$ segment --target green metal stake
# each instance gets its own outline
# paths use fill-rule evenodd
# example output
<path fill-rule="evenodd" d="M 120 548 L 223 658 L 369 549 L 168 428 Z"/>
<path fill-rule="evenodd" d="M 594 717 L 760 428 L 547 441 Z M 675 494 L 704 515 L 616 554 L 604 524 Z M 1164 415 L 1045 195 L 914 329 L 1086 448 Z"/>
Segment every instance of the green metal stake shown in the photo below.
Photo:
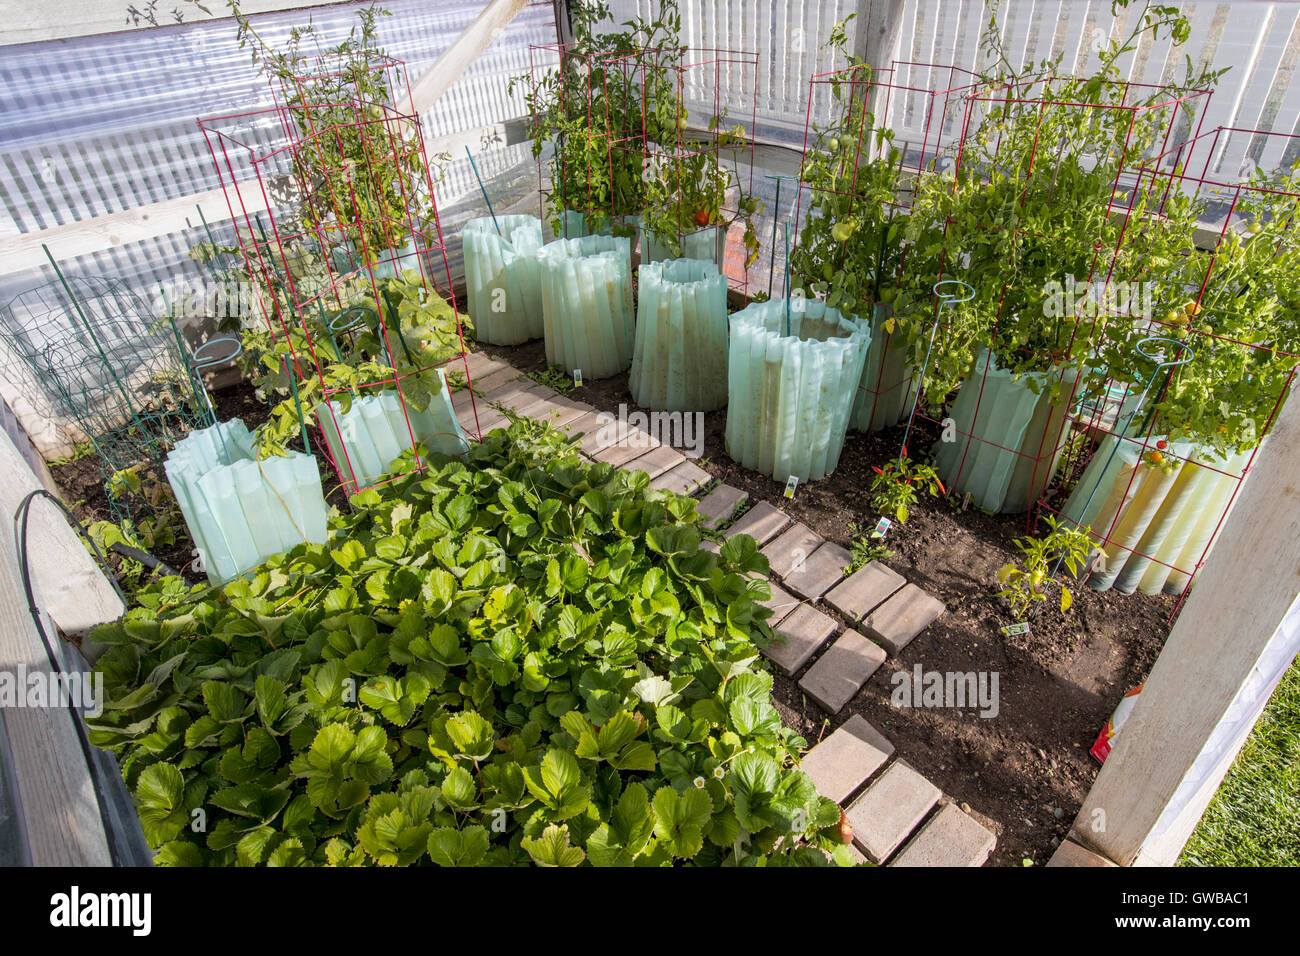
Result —
<path fill-rule="evenodd" d="M 480 175 L 472 153 L 466 144 L 465 150 L 470 161 L 472 169 L 475 175 L 497 232 L 499 237 L 503 238 L 500 226 Z"/>
<path fill-rule="evenodd" d="M 789 223 L 788 219 L 784 225 L 785 267 L 785 316 L 786 336 L 791 336 L 790 303 L 790 273 L 789 250 Z"/>
<path fill-rule="evenodd" d="M 296 385 L 296 376 L 286 357 L 282 362 L 286 372 L 297 411 L 304 448 L 307 453 L 311 455 L 311 448 L 303 412 Z"/>
<path fill-rule="evenodd" d="M 776 235 L 781 191 L 781 184 L 783 180 L 797 181 L 797 177 L 781 174 L 765 174 L 765 178 L 774 179 L 776 183 L 776 195 L 773 213 L 773 223 L 772 238 L 770 246 L 768 295 L 770 300 L 774 276 L 774 266 Z"/>
<path fill-rule="evenodd" d="M 144 423 L 129 394 L 103 349 L 81 306 L 49 250 L 47 245 L 42 244 L 42 248 L 94 345 L 96 350 L 114 382 L 120 391 L 138 427 L 144 432 Z"/>

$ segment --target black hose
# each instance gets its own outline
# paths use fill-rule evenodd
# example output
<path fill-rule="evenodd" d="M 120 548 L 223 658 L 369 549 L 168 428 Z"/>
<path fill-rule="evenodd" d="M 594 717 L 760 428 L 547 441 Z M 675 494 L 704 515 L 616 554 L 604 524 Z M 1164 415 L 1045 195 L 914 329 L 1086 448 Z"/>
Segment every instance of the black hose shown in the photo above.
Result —
<path fill-rule="evenodd" d="M 137 816 L 130 809 L 132 805 L 121 771 L 112 755 L 94 746 L 89 740 L 87 727 L 76 702 L 69 695 L 68 710 L 89 774 L 112 864 L 116 866 L 150 866 L 152 859 Z M 20 573 L 30 613 L 47 655 L 53 674 L 65 675 L 66 669 L 47 632 L 36 600 L 31 577 L 27 544 L 31 505 L 40 496 L 55 503 L 80 534 L 89 542 L 100 565 L 107 571 L 104 555 L 69 508 L 58 497 L 43 489 L 37 489 L 24 497 L 15 513 L 15 541 Z M 116 579 L 109 572 L 107 576 L 124 607 L 130 605 Z"/>

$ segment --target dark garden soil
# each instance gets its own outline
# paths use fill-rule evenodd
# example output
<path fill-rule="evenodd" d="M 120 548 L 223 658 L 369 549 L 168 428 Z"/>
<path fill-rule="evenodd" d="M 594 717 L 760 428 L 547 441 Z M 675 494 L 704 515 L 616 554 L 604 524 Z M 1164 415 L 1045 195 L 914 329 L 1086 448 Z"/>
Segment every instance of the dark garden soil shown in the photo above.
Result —
<path fill-rule="evenodd" d="M 1012 540 L 1027 533 L 1026 515 L 990 515 L 948 499 L 927 498 L 917 503 L 907 524 L 890 530 L 885 541 L 893 553 L 882 562 L 944 601 L 948 608 L 935 624 L 879 669 L 848 705 L 831 720 L 799 690 L 798 680 L 775 674 L 775 697 L 784 722 L 812 743 L 857 713 L 891 738 L 899 755 L 998 834 L 992 864 L 1020 866 L 1026 858 L 1041 866 L 1067 832 L 1099 768 L 1088 750 L 1121 697 L 1144 679 L 1167 637 L 1175 599 L 1077 589 L 1075 604 L 1067 616 L 1045 607 L 1033 618 L 1031 634 L 1009 639 L 999 632 L 1012 618 L 994 596 L 997 569 L 1020 556 Z M 748 492 L 752 504 L 767 499 L 829 540 L 849 548 L 857 525 L 874 526 L 878 517 L 867 505 L 873 469 L 899 454 L 902 426 L 871 435 L 849 432 L 837 469 L 824 480 L 799 487 L 793 500 L 781 500 L 784 484 L 745 469 L 727 456 L 724 442 L 726 410 L 705 414 L 705 454 L 697 463 L 717 479 Z M 995 717 L 981 718 L 977 709 L 899 708 L 891 706 L 892 675 L 920 664 L 925 671 L 998 673 L 1000 710 Z M 566 396 L 614 413 L 621 403 L 636 411 L 625 374 L 567 390 Z M 511 348 L 485 347 L 487 351 L 529 374 L 547 369 L 542 341 Z M 938 437 L 929 423 L 919 420 L 910 444 L 927 449 Z"/>
<path fill-rule="evenodd" d="M 1074 606 L 1066 617 L 1046 607 L 1033 618 L 1031 634 L 1009 639 L 998 630 L 1012 619 L 994 596 L 997 568 L 1020 556 L 1011 542 L 1027 532 L 1025 515 L 991 516 L 948 499 L 925 498 L 917 504 L 907 525 L 889 530 L 884 563 L 944 601 L 948 609 L 934 625 L 879 669 L 841 713 L 830 719 L 800 692 L 797 680 L 775 674 L 775 701 L 785 723 L 813 744 L 856 712 L 891 738 L 899 754 L 999 836 L 991 864 L 1018 866 L 1026 859 L 1043 865 L 1069 828 L 1099 768 L 1087 751 L 1123 694 L 1144 679 L 1167 637 L 1176 599 L 1077 589 Z M 829 540 L 849 548 L 860 526 L 873 527 L 878 516 L 867 505 L 873 469 L 898 454 L 902 426 L 871 435 L 849 432 L 838 467 L 827 479 L 800 486 L 793 500 L 781 501 L 783 485 L 739 466 L 725 452 L 726 410 L 706 413 L 704 455 L 697 463 L 717 479 L 747 491 L 751 502 L 770 500 Z M 976 709 L 897 708 L 890 705 L 891 676 L 920 664 L 925 671 L 998 673 L 999 713 L 982 719 Z M 97 458 L 90 456 L 51 469 L 74 512 L 85 523 L 110 517 Z M 221 420 L 239 416 L 253 429 L 269 412 L 246 382 L 212 393 Z M 624 374 L 568 390 L 565 395 L 614 413 L 621 403 L 636 411 Z M 527 374 L 546 372 L 545 345 L 539 340 L 514 348 L 484 347 Z M 183 528 L 176 548 L 154 555 L 197 580 L 189 566 L 191 546 Z M 316 447 L 331 506 L 347 507 L 328 461 Z M 930 423 L 919 420 L 912 447 L 928 448 L 937 437 Z"/>

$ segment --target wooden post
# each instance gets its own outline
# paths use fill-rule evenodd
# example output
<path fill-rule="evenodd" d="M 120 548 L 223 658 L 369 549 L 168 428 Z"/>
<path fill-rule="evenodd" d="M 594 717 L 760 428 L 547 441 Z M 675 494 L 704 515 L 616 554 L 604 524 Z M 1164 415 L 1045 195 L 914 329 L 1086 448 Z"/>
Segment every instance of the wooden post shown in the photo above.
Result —
<path fill-rule="evenodd" d="M 1281 410 L 1278 420 L 1180 614 L 1075 823 L 1075 832 L 1120 865 L 1173 865 L 1276 684 L 1300 648 L 1300 401 L 1294 396 Z"/>
<path fill-rule="evenodd" d="M 491 44 L 526 5 L 527 0 L 491 0 L 474 20 L 412 85 L 411 95 L 416 113 L 423 115 L 464 72 L 475 59 Z"/>
<path fill-rule="evenodd" d="M 900 42 L 903 17 L 903 0 L 859 0 L 854 41 L 854 53 L 874 69 L 887 69 L 892 67 Z M 879 114 L 885 98 L 880 88 L 872 87 L 866 107 L 876 118 L 876 125 L 888 129 L 890 116 Z"/>

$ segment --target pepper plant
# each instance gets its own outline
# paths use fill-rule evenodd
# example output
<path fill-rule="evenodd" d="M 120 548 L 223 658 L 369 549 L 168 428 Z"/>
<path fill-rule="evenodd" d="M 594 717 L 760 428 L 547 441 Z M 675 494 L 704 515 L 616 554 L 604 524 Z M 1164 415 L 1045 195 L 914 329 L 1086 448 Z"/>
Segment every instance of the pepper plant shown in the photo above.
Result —
<path fill-rule="evenodd" d="M 796 765 L 805 742 L 783 728 L 771 699 L 771 676 L 757 666 L 759 646 L 770 638 L 766 560 L 748 535 L 732 536 L 715 554 L 703 549 L 693 500 L 649 488 L 647 476 L 582 464 L 571 444 L 541 424 L 520 422 L 490 435 L 462 459 L 426 455 L 428 468 L 353 497 L 353 514 L 333 517 L 328 544 L 304 544 L 218 589 L 168 578 L 145 587 L 123 620 L 96 630 L 108 701 L 90 727 L 92 741 L 116 752 L 149 841 L 163 865 L 812 865 L 849 861 L 839 838 L 840 812 Z"/>

